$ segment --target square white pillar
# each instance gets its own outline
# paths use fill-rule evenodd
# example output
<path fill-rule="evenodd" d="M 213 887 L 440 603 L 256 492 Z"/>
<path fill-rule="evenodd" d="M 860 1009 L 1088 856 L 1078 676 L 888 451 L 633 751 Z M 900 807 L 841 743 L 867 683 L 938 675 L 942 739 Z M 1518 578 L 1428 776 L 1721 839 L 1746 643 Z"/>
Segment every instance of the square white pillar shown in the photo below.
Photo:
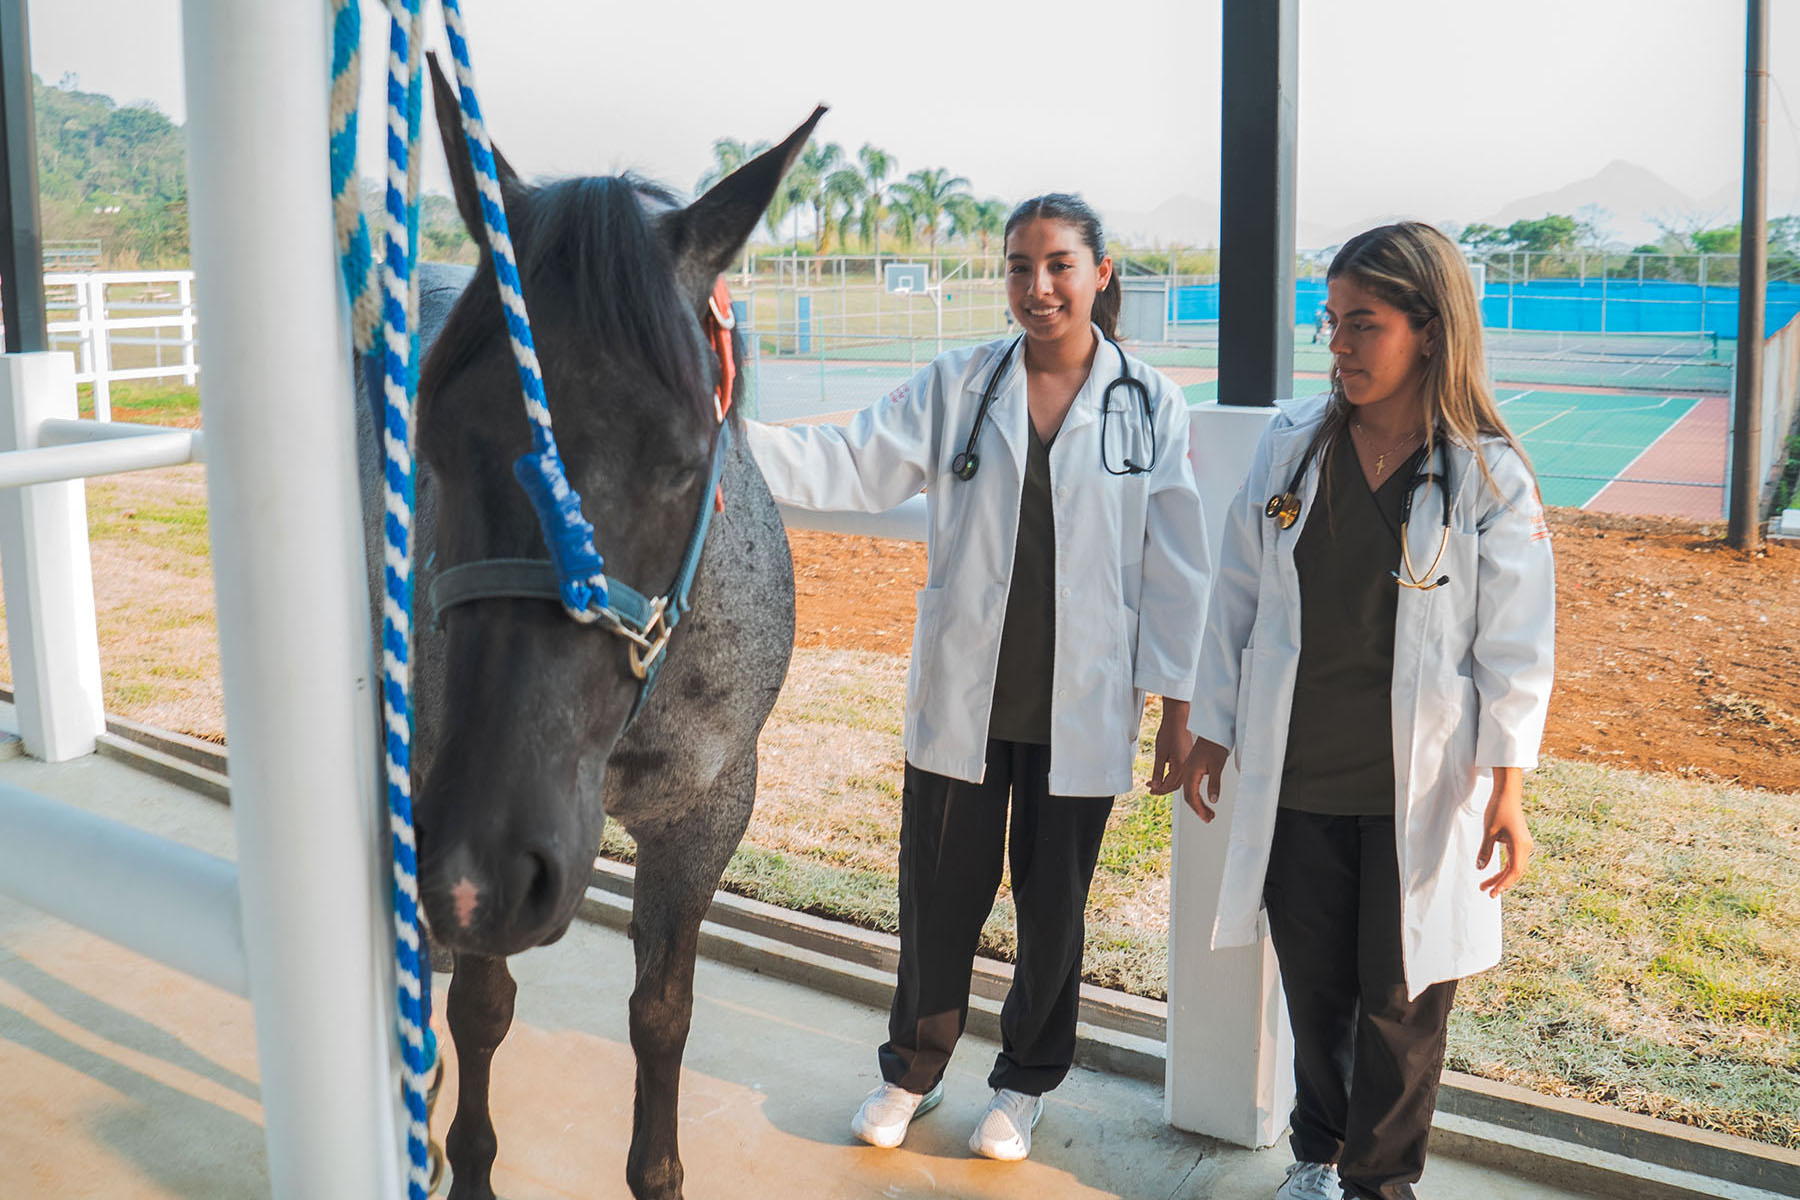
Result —
<path fill-rule="evenodd" d="M 1215 951 L 1210 948 L 1235 794 L 1236 770 L 1227 768 L 1216 819 L 1205 825 L 1177 797 L 1171 870 L 1171 916 L 1165 1117 L 1175 1127 L 1251 1147 L 1272 1146 L 1288 1124 L 1293 1095 L 1291 1040 L 1273 950 L 1266 937 L 1254 946 Z M 1212 402 L 1190 408 L 1190 447 L 1216 570 L 1228 513 L 1262 432 L 1277 412 L 1276 408 L 1228 406 Z"/>
<path fill-rule="evenodd" d="M 0 490 L 0 554 L 17 717 L 26 754 L 48 762 L 59 762 L 92 753 L 104 721 L 84 482 L 76 480 Z M 40 425 L 46 418 L 74 418 L 78 415 L 73 359 L 66 351 L 0 355 L 0 451 L 36 449 Z"/>

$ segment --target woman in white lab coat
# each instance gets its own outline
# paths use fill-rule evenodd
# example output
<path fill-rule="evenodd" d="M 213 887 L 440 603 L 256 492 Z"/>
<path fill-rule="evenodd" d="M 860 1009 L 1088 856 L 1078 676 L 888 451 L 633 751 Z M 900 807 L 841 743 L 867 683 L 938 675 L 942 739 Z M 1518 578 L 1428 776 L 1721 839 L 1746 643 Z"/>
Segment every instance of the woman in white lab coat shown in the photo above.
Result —
<path fill-rule="evenodd" d="M 1188 448 L 1188 420 L 1181 390 L 1112 341 L 1120 294 L 1096 215 L 1076 196 L 1052 193 L 1020 204 L 1005 226 L 1007 303 L 1023 334 L 940 356 L 911 380 L 843 426 L 747 427 L 747 441 L 779 502 L 811 510 L 883 511 L 924 492 L 928 516 L 928 581 L 920 593 L 908 687 L 899 876 L 901 954 L 887 1042 L 877 1052 L 883 1080 L 852 1119 L 853 1133 L 878 1147 L 899 1145 L 911 1120 L 940 1101 L 944 1069 L 966 1021 L 973 956 L 1007 862 L 1020 931 L 1015 977 L 1002 1014 L 1003 1047 L 988 1081 L 995 1092 L 969 1143 L 974 1152 L 1005 1160 L 1025 1158 L 1044 1095 L 1066 1075 L 1074 1049 L 1085 901 L 1114 795 L 1130 788 L 1144 695 L 1163 696 L 1155 775 L 1167 778 L 1187 747 L 1184 724 L 1202 634 L 1192 617 L 1193 597 L 1206 594 L 1209 561 Z"/>
<path fill-rule="evenodd" d="M 1423 1166 L 1456 979 L 1495 965 L 1501 954 L 1500 896 L 1523 875 L 1533 846 L 1522 807 L 1522 772 L 1535 766 L 1553 677 L 1554 587 L 1550 543 L 1531 467 L 1494 401 L 1482 357 L 1480 312 L 1466 263 L 1450 240 L 1427 224 L 1385 225 L 1347 241 L 1328 271 L 1332 392 L 1287 408 L 1266 431 L 1229 516 L 1189 726 L 1198 739 L 1178 775 L 1192 809 L 1210 822 L 1228 755 L 1239 769 L 1213 946 L 1248 945 L 1267 927 L 1275 942 L 1295 1037 L 1297 1097 L 1291 1128 L 1296 1161 L 1277 1195 L 1284 1200 L 1409 1200 Z"/>

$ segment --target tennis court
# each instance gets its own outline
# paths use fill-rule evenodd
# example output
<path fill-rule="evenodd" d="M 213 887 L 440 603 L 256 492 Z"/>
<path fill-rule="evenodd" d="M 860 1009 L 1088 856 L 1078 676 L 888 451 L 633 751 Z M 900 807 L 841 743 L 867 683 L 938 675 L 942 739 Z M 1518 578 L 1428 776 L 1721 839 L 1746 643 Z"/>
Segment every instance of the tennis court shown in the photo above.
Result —
<path fill-rule="evenodd" d="M 1533 458 L 1546 504 L 1602 511 L 1716 520 L 1723 514 L 1729 445 L 1729 382 L 1731 347 L 1691 338 L 1636 342 L 1574 334 L 1495 334 L 1490 330 L 1490 353 L 1503 413 Z M 882 397 L 928 362 L 936 343 L 920 339 L 867 347 L 860 361 L 843 351 L 808 358 L 760 355 L 751 368 L 756 412 L 762 419 L 780 421 L 851 413 Z M 1193 343 L 1132 348 L 1182 386 L 1190 404 L 1217 399 L 1216 347 Z M 1325 389 L 1323 349 L 1300 340 L 1290 395 L 1309 396 Z"/>

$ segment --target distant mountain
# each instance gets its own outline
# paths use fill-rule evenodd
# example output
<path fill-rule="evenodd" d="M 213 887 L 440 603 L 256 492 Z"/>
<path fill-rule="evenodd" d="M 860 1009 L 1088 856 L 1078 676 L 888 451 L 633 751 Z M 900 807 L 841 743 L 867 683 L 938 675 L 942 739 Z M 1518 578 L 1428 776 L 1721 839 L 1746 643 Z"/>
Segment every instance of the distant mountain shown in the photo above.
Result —
<path fill-rule="evenodd" d="M 1729 205 L 1716 205 L 1716 196 L 1699 202 L 1646 168 L 1617 159 L 1596 174 L 1554 190 L 1518 199 L 1481 219 L 1484 223 L 1503 227 L 1522 219 L 1536 219 L 1552 213 L 1583 217 L 1583 209 L 1594 206 L 1603 211 L 1599 222 L 1609 235 L 1608 241 L 1633 245 L 1656 240 L 1661 235 L 1654 218 L 1660 218 L 1678 226 L 1697 219 L 1705 226 L 1727 223 L 1733 218 Z M 1735 186 L 1724 190 L 1736 194 Z"/>
<path fill-rule="evenodd" d="M 1148 212 L 1117 210 L 1102 215 L 1109 236 L 1127 244 L 1141 246 L 1217 246 L 1219 231 L 1219 210 L 1216 199 L 1205 199 L 1189 195 L 1177 195 Z"/>
<path fill-rule="evenodd" d="M 1644 167 L 1617 159 L 1592 176 L 1548 191 L 1511 201 L 1477 221 L 1503 227 L 1521 219 L 1534 219 L 1552 213 L 1597 220 L 1614 244 L 1633 245 L 1660 239 L 1659 219 L 1678 229 L 1714 227 L 1734 222 L 1738 218 L 1739 187 L 1734 181 L 1697 200 Z M 1116 211 L 1105 214 L 1109 234 L 1130 245 L 1216 245 L 1219 234 L 1218 202 L 1180 194 L 1149 211 Z M 1344 223 L 1313 220 L 1302 213 L 1297 223 L 1297 245 L 1302 249 L 1320 249 L 1338 245 L 1355 233 L 1396 219 L 1444 220 L 1456 214 L 1403 212 L 1387 212 Z"/>

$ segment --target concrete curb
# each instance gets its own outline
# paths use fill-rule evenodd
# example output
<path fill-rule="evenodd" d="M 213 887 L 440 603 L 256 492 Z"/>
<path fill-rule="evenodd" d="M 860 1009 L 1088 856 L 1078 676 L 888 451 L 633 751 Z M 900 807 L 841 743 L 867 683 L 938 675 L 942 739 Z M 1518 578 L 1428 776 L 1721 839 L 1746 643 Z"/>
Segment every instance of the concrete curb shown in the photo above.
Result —
<path fill-rule="evenodd" d="M 1620 1200 L 1775 1200 L 1800 1198 L 1800 1152 L 1452 1072 L 1444 1072 L 1433 1136 L 1434 1151 L 1544 1183 Z M 702 926 L 700 952 L 709 958 L 883 1009 L 891 999 L 898 946 L 895 937 L 719 891 Z M 1084 984 L 1076 1060 L 1085 1067 L 1159 1083 L 1165 1077 L 1164 1003 Z M 225 750 L 214 744 L 111 717 L 98 752 L 221 803 L 230 803 Z M 582 919 L 622 930 L 629 926 L 633 868 L 602 859 L 578 913 Z M 999 1005 L 1011 980 L 1011 964 L 977 959 L 968 1029 L 980 1037 L 999 1040 Z"/>

